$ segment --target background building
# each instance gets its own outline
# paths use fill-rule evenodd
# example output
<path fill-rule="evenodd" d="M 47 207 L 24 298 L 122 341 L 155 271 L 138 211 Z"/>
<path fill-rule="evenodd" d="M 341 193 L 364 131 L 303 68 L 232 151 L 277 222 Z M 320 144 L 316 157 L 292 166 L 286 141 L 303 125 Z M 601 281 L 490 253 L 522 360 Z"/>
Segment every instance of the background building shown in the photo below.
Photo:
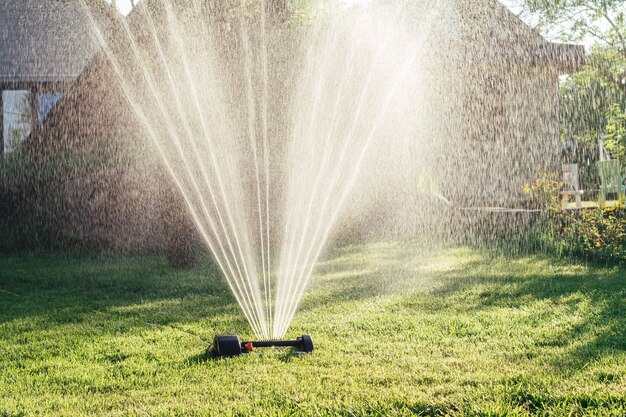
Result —
<path fill-rule="evenodd" d="M 49 113 L 76 80 L 96 54 L 97 50 L 90 37 L 90 26 L 79 1 L 68 2 L 51 0 L 23 0 L 19 1 L 1 0 L 0 6 L 0 153 L 9 153 L 26 140 L 34 128 L 45 121 Z M 107 8 L 99 8 L 103 13 Z"/>
<path fill-rule="evenodd" d="M 37 204 L 52 211 L 38 218 L 54 219 L 55 234 L 71 242 L 127 248 L 175 247 L 190 241 L 190 225 L 180 202 L 169 181 L 154 168 L 157 162 L 146 150 L 134 154 L 132 146 L 143 134 L 123 94 L 111 66 L 92 39 L 93 29 L 79 3 L 48 0 L 10 1 L 0 0 L 0 86 L 2 90 L 2 152 L 9 153 L 22 143 L 43 162 L 54 159 L 56 154 L 69 155 L 89 170 L 78 169 L 37 186 L 40 198 L 54 198 L 53 204 Z M 388 178 L 375 172 L 365 176 L 366 190 L 360 194 L 371 194 L 372 183 L 383 189 L 378 199 L 387 211 L 391 201 L 401 211 L 412 205 L 415 194 L 437 191 L 457 206 L 511 205 L 519 201 L 523 184 L 531 182 L 541 170 L 558 168 L 560 147 L 559 128 L 559 75 L 577 70 L 584 60 L 583 47 L 548 43 L 496 0 L 450 0 L 432 24 L 427 57 L 429 73 L 425 80 L 428 107 L 416 115 L 415 152 L 406 152 L 402 146 L 382 148 L 390 171 L 398 159 L 405 158 L 422 178 L 402 178 L 403 184 L 390 184 Z M 89 7 L 116 45 L 115 34 L 121 32 L 121 20 L 104 1 L 92 0 Z M 227 27 L 232 14 L 226 3 L 208 3 L 211 17 Z M 141 33 L 144 22 L 135 11 L 126 18 L 132 30 Z M 275 16 L 285 16 L 285 2 L 268 2 Z M 417 185 L 426 175 L 430 188 L 422 191 Z M 224 42 L 231 48 L 236 42 L 236 30 Z M 138 7 L 150 7 L 150 0 L 142 0 Z"/>

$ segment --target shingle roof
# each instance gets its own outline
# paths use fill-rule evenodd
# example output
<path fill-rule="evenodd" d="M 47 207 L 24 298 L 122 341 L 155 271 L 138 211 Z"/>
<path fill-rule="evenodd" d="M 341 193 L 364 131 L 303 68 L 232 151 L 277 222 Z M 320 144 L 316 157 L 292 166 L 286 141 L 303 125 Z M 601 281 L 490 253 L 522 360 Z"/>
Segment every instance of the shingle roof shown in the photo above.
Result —
<path fill-rule="evenodd" d="M 90 35 L 91 26 L 81 2 L 77 0 L 0 0 L 0 82 L 23 81 L 72 81 L 80 74 L 98 50 Z M 103 10 L 102 6 L 97 10 Z"/>

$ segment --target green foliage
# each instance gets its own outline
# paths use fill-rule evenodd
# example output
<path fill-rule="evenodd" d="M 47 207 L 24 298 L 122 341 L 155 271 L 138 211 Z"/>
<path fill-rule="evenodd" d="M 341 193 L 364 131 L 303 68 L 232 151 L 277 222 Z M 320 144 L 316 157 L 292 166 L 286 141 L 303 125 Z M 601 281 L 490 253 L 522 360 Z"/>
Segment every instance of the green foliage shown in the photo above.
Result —
<path fill-rule="evenodd" d="M 0 259 L 0 415 L 73 416 L 384 416 L 519 416 L 625 416 L 624 385 L 626 381 L 626 327 L 624 270 L 560 261 L 550 257 L 534 256 L 509 258 L 463 248 L 430 251 L 401 241 L 337 248 L 320 265 L 288 337 L 310 332 L 316 340 L 316 352 L 302 357 L 285 350 L 258 350 L 249 356 L 216 361 L 203 354 L 215 333 L 234 332 L 250 338 L 249 328 L 213 264 L 206 260 L 194 270 L 172 271 L 161 257 L 65 257 L 22 255 Z"/>
<path fill-rule="evenodd" d="M 96 145 L 90 146 L 86 145 L 77 150 L 57 149 L 53 151 L 31 152 L 23 147 L 0 159 L 0 252 L 13 251 L 23 249 L 67 249 L 71 247 L 90 246 L 93 242 L 81 242 L 72 237 L 62 236 L 59 231 L 61 227 L 62 219 L 72 215 L 70 203 L 76 203 L 67 194 L 70 189 L 66 184 L 81 178 L 99 178 L 111 170 L 122 169 L 130 163 L 128 157 L 123 155 L 113 158 Z"/>
<path fill-rule="evenodd" d="M 618 51 L 626 57 L 626 9 L 624 0 L 523 0 L 528 12 L 538 17 L 538 28 L 541 32 L 551 34 L 565 41 L 579 41 L 591 38 L 604 46 Z"/>
<path fill-rule="evenodd" d="M 290 20 L 290 24 L 295 26 L 299 26 L 305 24 L 309 22 L 313 14 L 313 10 L 315 6 L 318 2 L 317 0 L 289 0 L 289 8 L 291 13 Z"/>
<path fill-rule="evenodd" d="M 544 210 L 538 220 L 522 234 L 519 243 L 529 249 L 541 248 L 553 252 L 561 256 L 571 256 L 611 263 L 626 263 L 626 210 L 621 202 L 612 207 L 590 208 L 579 210 L 563 210 L 561 204 L 561 192 L 563 184 L 556 179 L 556 173 L 542 173 L 533 183 L 524 186 L 524 191 L 538 207 Z M 533 245 L 530 240 L 539 240 Z"/>
<path fill-rule="evenodd" d="M 607 115 L 606 137 L 605 144 L 606 147 L 615 158 L 622 158 L 626 157 L 626 110 L 616 103 L 614 103 L 610 108 Z"/>
<path fill-rule="evenodd" d="M 569 257 L 573 256 L 588 260 L 605 262 L 613 264 L 626 263 L 626 212 L 623 207 L 618 205 L 617 207 L 583 209 L 578 211 L 549 211 L 545 213 L 539 225 L 542 231 L 541 238 L 544 247 L 555 252 L 560 255 Z"/>
<path fill-rule="evenodd" d="M 561 85 L 561 113 L 562 135 L 594 144 L 598 137 L 606 136 L 614 122 L 611 118 L 612 112 L 618 109 L 626 109 L 626 95 L 620 88 L 622 77 L 626 72 L 626 58 L 617 52 L 596 46 L 587 57 L 585 66 L 578 72 L 564 79 Z"/>
<path fill-rule="evenodd" d="M 134 158 L 131 151 L 117 148 L 105 143 L 99 143 L 88 138 L 80 138 L 81 146 L 75 146 L 68 144 L 48 143 L 31 148 L 23 146 L 11 153 L 0 158 L 0 191 L 36 188 L 47 183 L 63 181 L 113 169 L 123 169 L 131 166 Z"/>
<path fill-rule="evenodd" d="M 561 85 L 561 109 L 562 135 L 593 144 L 600 136 L 608 140 L 604 143 L 615 158 L 624 158 L 623 117 L 626 106 L 626 95 L 623 90 L 626 71 L 626 58 L 620 54 L 610 50 L 597 47 L 587 56 L 587 63 L 581 71 L 567 78 Z"/>
<path fill-rule="evenodd" d="M 553 208 L 559 206 L 560 196 L 560 192 L 563 187 L 563 183 L 558 180 L 558 175 L 554 172 L 546 172 L 539 175 L 537 179 L 533 181 L 533 183 L 525 185 L 523 191 L 534 202 L 537 207 L 546 208 Z"/>
<path fill-rule="evenodd" d="M 587 62 L 580 72 L 572 75 L 563 81 L 561 87 L 561 111 L 562 131 L 563 137 L 590 142 L 596 142 L 597 138 L 609 136 L 609 146 L 613 147 L 613 157 L 624 157 L 620 117 L 626 110 L 626 0 L 524 0 L 525 11 L 532 16 L 537 23 L 537 29 L 546 36 L 564 41 L 593 41 L 594 46 L 587 58 Z"/>

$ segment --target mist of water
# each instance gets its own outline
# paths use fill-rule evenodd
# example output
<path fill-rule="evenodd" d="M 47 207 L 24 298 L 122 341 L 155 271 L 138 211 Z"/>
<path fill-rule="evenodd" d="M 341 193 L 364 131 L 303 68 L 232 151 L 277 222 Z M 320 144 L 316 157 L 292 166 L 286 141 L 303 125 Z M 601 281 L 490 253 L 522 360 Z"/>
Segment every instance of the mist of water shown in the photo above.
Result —
<path fill-rule="evenodd" d="M 120 17 L 104 25 L 86 2 L 80 0 L 94 29 L 93 33 L 138 123 L 184 200 L 195 225 L 229 285 L 257 337 L 284 337 L 310 280 L 317 261 L 325 250 L 374 142 L 384 135 L 400 134 L 405 126 L 389 127 L 389 120 L 407 120 L 419 99 L 421 59 L 432 19 L 441 11 L 437 4 L 430 5 L 417 19 L 395 1 L 320 14 L 309 23 L 294 29 L 269 25 L 264 3 L 256 8 L 242 1 L 237 10 L 238 18 L 221 25 L 213 24 L 211 10 L 201 1 L 145 0 L 127 19 Z"/>

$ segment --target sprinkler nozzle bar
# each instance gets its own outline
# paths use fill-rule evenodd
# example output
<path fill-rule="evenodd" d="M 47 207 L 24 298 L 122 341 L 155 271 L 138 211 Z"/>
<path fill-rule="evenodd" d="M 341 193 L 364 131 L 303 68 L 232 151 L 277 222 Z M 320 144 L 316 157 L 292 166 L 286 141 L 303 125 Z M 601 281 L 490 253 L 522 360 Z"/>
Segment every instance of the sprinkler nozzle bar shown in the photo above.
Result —
<path fill-rule="evenodd" d="M 311 353 L 314 349 L 313 341 L 310 335 L 304 335 L 293 340 L 273 340 L 251 341 L 241 341 L 238 335 L 216 335 L 211 350 L 217 357 L 232 357 L 252 352 L 254 348 L 277 347 L 292 347 L 303 353 Z"/>

